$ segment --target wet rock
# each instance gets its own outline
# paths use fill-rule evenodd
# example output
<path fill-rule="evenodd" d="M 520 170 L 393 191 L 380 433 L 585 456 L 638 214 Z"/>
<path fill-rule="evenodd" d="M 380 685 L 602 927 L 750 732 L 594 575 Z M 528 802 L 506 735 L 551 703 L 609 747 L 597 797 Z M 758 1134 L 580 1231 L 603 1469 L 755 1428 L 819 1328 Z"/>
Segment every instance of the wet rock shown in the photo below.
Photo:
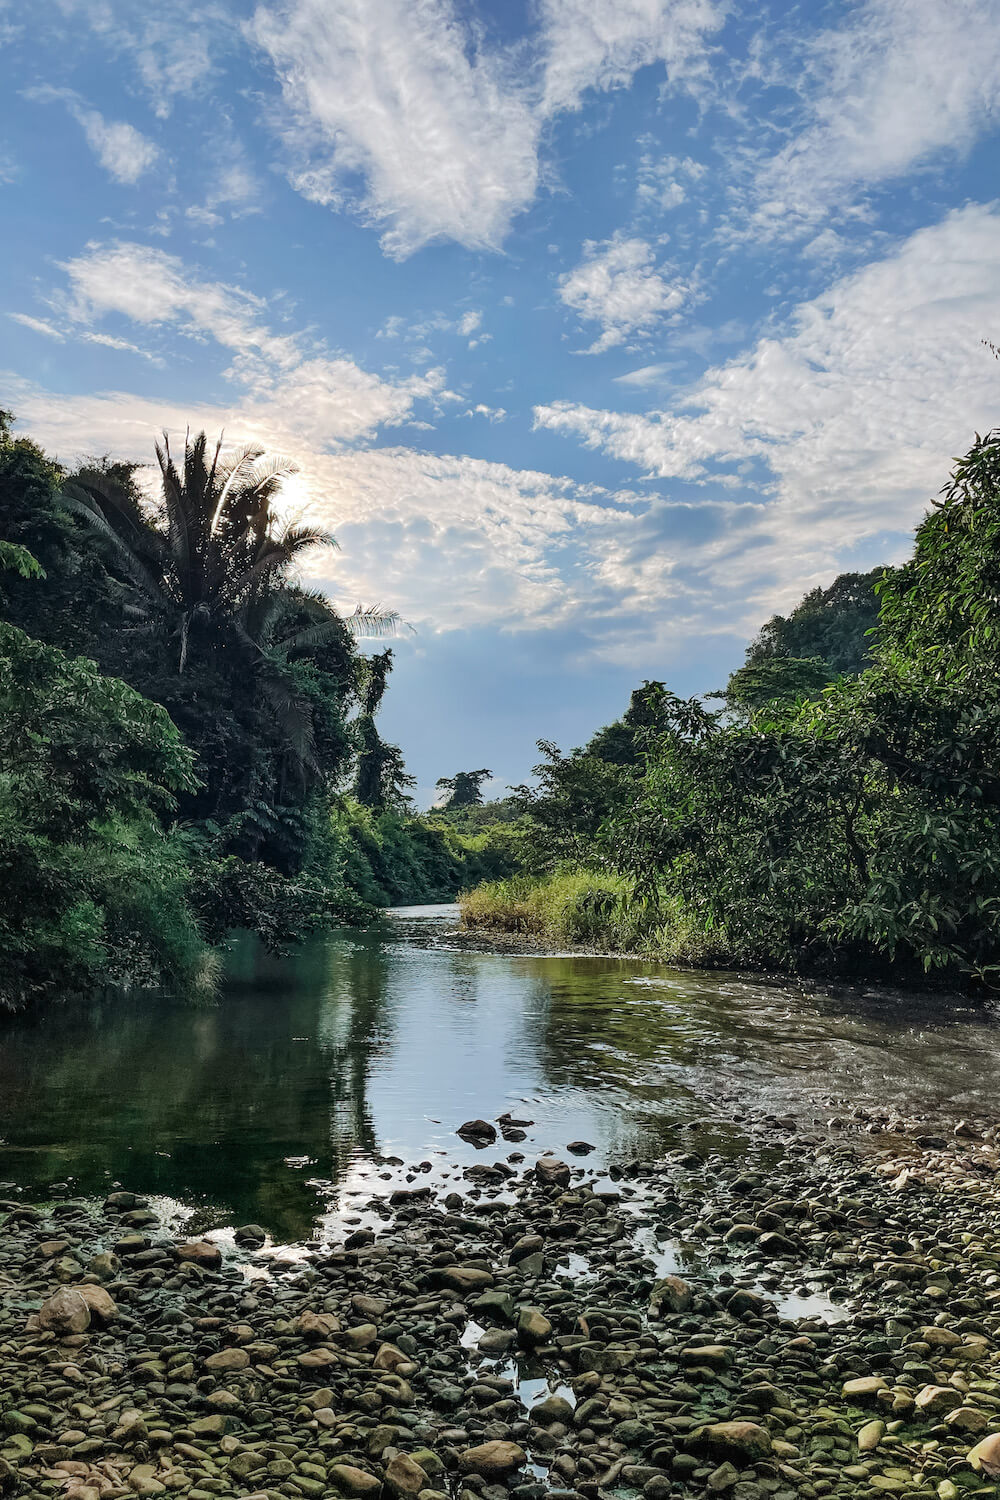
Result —
<path fill-rule="evenodd" d="M 752 1422 L 735 1420 L 716 1423 L 701 1429 L 692 1437 L 692 1444 L 698 1450 L 707 1452 L 720 1458 L 745 1462 L 766 1458 L 772 1451 L 772 1439 L 767 1429 Z"/>
<path fill-rule="evenodd" d="M 990 1418 L 985 1412 L 977 1408 L 963 1405 L 948 1412 L 944 1419 L 946 1427 L 951 1431 L 972 1435 L 983 1432 L 990 1424 Z"/>
<path fill-rule="evenodd" d="M 517 1443 L 501 1440 L 493 1440 L 465 1450 L 459 1454 L 459 1465 L 463 1473 L 479 1475 L 487 1479 L 505 1478 L 526 1464 L 527 1455 Z"/>
<path fill-rule="evenodd" d="M 568 1187 L 571 1180 L 571 1171 L 567 1164 L 553 1157 L 547 1157 L 543 1156 L 536 1161 L 534 1170 L 537 1181 L 545 1186 Z"/>
<path fill-rule="evenodd" d="M 96 1276 L 102 1281 L 111 1281 L 120 1269 L 120 1262 L 117 1256 L 109 1252 L 100 1252 L 92 1257 L 87 1263 L 86 1269 L 89 1274 Z"/>
<path fill-rule="evenodd" d="M 442 1269 L 438 1274 L 439 1283 L 461 1294 L 467 1294 L 490 1287 L 494 1284 L 494 1277 L 490 1272 L 472 1267 L 458 1266 L 451 1266 Z"/>
<path fill-rule="evenodd" d="M 656 1282 L 650 1296 L 649 1309 L 651 1317 L 660 1318 L 665 1313 L 679 1314 L 688 1311 L 693 1303 L 693 1293 L 689 1284 L 679 1277 L 671 1275 L 663 1278 Z"/>
<path fill-rule="evenodd" d="M 404 1453 L 399 1453 L 391 1459 L 385 1470 L 385 1487 L 389 1495 L 396 1497 L 396 1500 L 412 1500 L 428 1487 L 429 1481 L 427 1473 L 413 1458 Z"/>
<path fill-rule="evenodd" d="M 328 1470 L 328 1477 L 335 1488 L 341 1493 L 357 1500 L 365 1500 L 365 1497 L 373 1496 L 381 1490 L 381 1480 L 363 1469 L 347 1464 L 335 1464 Z"/>
<path fill-rule="evenodd" d="M 597 1148 L 592 1144 L 582 1140 L 575 1140 L 567 1144 L 565 1149 L 574 1155 L 581 1156 L 585 1156 L 593 1152 Z"/>
<path fill-rule="evenodd" d="M 515 1306 L 511 1293 L 496 1289 L 490 1289 L 483 1292 L 473 1300 L 472 1307 L 478 1317 L 483 1316 L 507 1323 L 515 1321 Z"/>
<path fill-rule="evenodd" d="M 204 1359 L 203 1364 L 205 1369 L 212 1371 L 239 1371 L 247 1368 L 250 1363 L 250 1357 L 246 1350 L 241 1348 L 229 1348 L 217 1352 Z"/>
<path fill-rule="evenodd" d="M 119 1314 L 117 1305 L 112 1297 L 103 1287 L 90 1284 L 82 1284 L 71 1289 L 83 1297 L 89 1309 L 92 1321 L 100 1327 L 106 1327 L 118 1319 Z"/>
<path fill-rule="evenodd" d="M 530 1414 L 531 1420 L 542 1425 L 548 1425 L 552 1423 L 560 1423 L 568 1425 L 573 1422 L 575 1413 L 573 1405 L 563 1397 L 556 1394 L 552 1394 L 532 1406 Z"/>
<path fill-rule="evenodd" d="M 483 1119 L 475 1119 L 464 1122 L 455 1133 L 469 1143 L 481 1148 L 495 1142 L 497 1138 L 497 1130 L 492 1124 Z"/>
<path fill-rule="evenodd" d="M 994 1433 L 980 1441 L 967 1455 L 968 1461 L 974 1470 L 980 1471 L 992 1478 L 1000 1477 L 1000 1433 Z"/>
<path fill-rule="evenodd" d="M 237 1245 L 249 1248 L 260 1248 L 266 1243 L 267 1237 L 266 1231 L 262 1226 L 255 1224 L 248 1224 L 240 1227 L 235 1230 L 234 1238 Z"/>
<path fill-rule="evenodd" d="M 920 1415 L 928 1417 L 938 1416 L 955 1409 L 963 1404 L 962 1394 L 952 1386 L 929 1385 L 922 1388 L 915 1398 L 915 1408 Z"/>
<path fill-rule="evenodd" d="M 199 1266 L 207 1270 L 216 1270 L 221 1267 L 223 1258 L 220 1247 L 209 1241 L 202 1240 L 178 1243 L 174 1248 L 174 1253 L 178 1261 Z"/>
<path fill-rule="evenodd" d="M 552 1335 L 552 1323 L 537 1307 L 524 1307 L 519 1312 L 516 1325 L 518 1342 L 529 1347 L 545 1343 Z"/>
<path fill-rule="evenodd" d="M 300 1313 L 294 1324 L 295 1331 L 303 1337 L 318 1340 L 327 1340 L 341 1331 L 341 1321 L 336 1315 L 307 1309 Z"/>
<path fill-rule="evenodd" d="M 82 1333 L 89 1328 L 91 1320 L 91 1310 L 86 1298 L 79 1289 L 64 1287 L 57 1291 L 43 1303 L 37 1315 L 37 1322 L 41 1328 L 61 1335 Z"/>
<path fill-rule="evenodd" d="M 740 1289 L 731 1296 L 726 1303 L 727 1312 L 736 1317 L 750 1316 L 756 1318 L 762 1317 L 774 1305 L 763 1296 L 747 1289 Z"/>
<path fill-rule="evenodd" d="M 689 1366 L 699 1366 L 709 1369 L 725 1370 L 732 1361 L 733 1351 L 727 1346 L 714 1344 L 688 1348 L 682 1351 L 682 1358 L 684 1363 Z"/>
<path fill-rule="evenodd" d="M 888 1382 L 882 1377 L 874 1376 L 852 1378 L 843 1383 L 842 1395 L 854 1404 L 862 1404 L 876 1400 L 881 1391 L 888 1389 Z"/>

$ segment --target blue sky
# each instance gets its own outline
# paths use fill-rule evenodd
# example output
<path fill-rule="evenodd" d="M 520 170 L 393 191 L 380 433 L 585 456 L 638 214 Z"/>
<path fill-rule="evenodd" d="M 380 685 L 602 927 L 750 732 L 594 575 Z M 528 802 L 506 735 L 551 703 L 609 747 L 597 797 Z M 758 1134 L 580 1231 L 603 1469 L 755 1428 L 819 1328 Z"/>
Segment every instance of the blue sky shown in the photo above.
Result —
<path fill-rule="evenodd" d="M 682 693 L 718 688 L 763 620 L 840 571 L 897 559 L 953 456 L 1000 417 L 1000 370 L 980 341 L 1000 334 L 1000 5 L 994 0 L 894 0 L 763 5 L 746 0 L 278 0 L 253 3 L 123 0 L 0 0 L 0 397 L 32 435 L 65 460 L 105 451 L 147 460 L 158 430 L 202 426 L 282 451 L 301 465 L 289 502 L 334 528 L 341 550 L 316 557 L 311 571 L 343 609 L 378 602 L 398 608 L 416 631 L 400 641 L 382 728 L 402 745 L 427 801 L 437 776 L 487 764 L 502 784 L 524 779 L 540 737 L 575 745 L 623 709 L 632 685 L 657 676 Z"/>

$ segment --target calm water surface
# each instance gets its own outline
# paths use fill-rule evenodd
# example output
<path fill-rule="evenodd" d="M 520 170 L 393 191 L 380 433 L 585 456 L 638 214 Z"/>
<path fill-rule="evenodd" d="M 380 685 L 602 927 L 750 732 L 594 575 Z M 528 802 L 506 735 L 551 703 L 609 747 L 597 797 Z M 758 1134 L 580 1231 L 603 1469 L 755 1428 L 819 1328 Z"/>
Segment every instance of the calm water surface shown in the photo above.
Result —
<path fill-rule="evenodd" d="M 58 1007 L 0 1022 L 0 1179 L 36 1192 L 103 1193 L 111 1183 L 218 1210 L 232 1222 L 260 1221 L 280 1240 L 306 1236 L 325 1211 L 343 1211 L 392 1172 L 384 1157 L 429 1162 L 436 1178 L 464 1162 L 544 1149 L 584 1138 L 598 1147 L 589 1165 L 656 1154 L 696 1138 L 701 1149 L 738 1149 L 740 1115 L 793 1114 L 805 1125 L 861 1104 L 894 1104 L 931 1121 L 937 1114 L 996 1114 L 1000 1029 L 991 1015 L 912 997 L 808 992 L 753 983 L 734 975 L 692 975 L 637 961 L 575 956 L 515 956 L 463 951 L 454 943 L 455 907 L 397 910 L 376 930 L 334 933 L 279 961 L 248 945 L 234 950 L 218 1005 L 198 1010 L 151 995 Z M 520 1148 L 503 1143 L 478 1154 L 453 1135 L 462 1120 L 508 1111 L 533 1122 Z"/>

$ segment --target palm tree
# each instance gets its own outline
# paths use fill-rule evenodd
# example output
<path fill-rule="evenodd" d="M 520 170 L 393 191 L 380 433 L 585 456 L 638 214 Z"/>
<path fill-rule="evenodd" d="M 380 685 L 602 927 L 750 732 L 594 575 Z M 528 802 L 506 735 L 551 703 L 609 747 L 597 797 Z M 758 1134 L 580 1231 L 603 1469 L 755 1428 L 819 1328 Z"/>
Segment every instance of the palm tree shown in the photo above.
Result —
<path fill-rule="evenodd" d="M 184 674 L 194 638 L 208 647 L 231 638 L 263 656 L 274 645 L 277 622 L 288 613 L 289 576 L 304 553 L 317 546 L 336 547 L 335 538 L 323 528 L 279 521 L 273 506 L 283 481 L 296 471 L 296 465 L 280 457 L 265 458 L 263 449 L 252 445 L 223 457 L 221 435 L 211 456 L 205 432 L 186 438 L 182 465 L 175 463 L 167 434 L 155 449 L 161 475 L 161 496 L 150 511 L 126 472 L 90 467 L 82 470 L 63 487 L 66 506 L 104 539 L 129 590 L 129 612 L 140 624 L 161 629 L 165 626 L 177 645 L 177 671 Z M 395 635 L 400 623 L 396 612 L 359 607 L 342 622 L 354 635 Z M 314 595 L 326 613 L 296 642 L 285 640 L 284 649 L 321 646 L 324 625 L 331 634 L 341 623 L 327 602 Z"/>
<path fill-rule="evenodd" d="M 167 434 L 155 449 L 160 472 L 159 496 L 150 504 L 135 482 L 132 465 L 85 466 L 63 486 L 63 503 L 103 541 L 110 565 L 126 591 L 125 612 L 136 630 L 171 643 L 178 689 L 195 657 L 230 678 L 237 698 L 251 682 L 286 749 L 279 786 L 290 772 L 305 787 L 321 774 L 315 741 L 313 708 L 294 663 L 310 658 L 320 666 L 343 659 L 345 638 L 395 635 L 402 625 L 396 611 L 359 606 L 343 618 L 320 592 L 300 588 L 292 576 L 303 555 L 316 546 L 336 547 L 335 538 L 325 529 L 280 520 L 274 507 L 283 483 L 297 467 L 252 445 L 224 455 L 221 436 L 211 451 L 205 432 L 185 439 L 183 458 L 175 461 Z M 160 689 L 173 712 L 176 693 Z"/>

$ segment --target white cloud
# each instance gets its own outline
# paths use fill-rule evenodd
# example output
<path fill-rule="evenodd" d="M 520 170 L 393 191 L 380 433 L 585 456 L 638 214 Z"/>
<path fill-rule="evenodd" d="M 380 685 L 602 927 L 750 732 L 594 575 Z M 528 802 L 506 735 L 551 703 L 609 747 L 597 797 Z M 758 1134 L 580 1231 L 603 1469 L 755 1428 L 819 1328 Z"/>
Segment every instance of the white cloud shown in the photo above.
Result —
<path fill-rule="evenodd" d="M 43 103 L 57 101 L 63 103 L 83 130 L 87 143 L 104 170 L 118 182 L 132 186 L 157 163 L 160 153 L 156 145 L 128 122 L 109 121 L 97 110 L 89 106 L 74 90 L 47 86 L 28 89 L 24 97 Z"/>
<path fill-rule="evenodd" d="M 663 362 L 644 366 L 614 378 L 616 384 L 639 388 L 643 388 L 660 384 L 665 380 L 673 369 L 677 368 L 676 364 Z"/>
<path fill-rule="evenodd" d="M 650 332 L 665 314 L 676 310 L 688 299 L 688 289 L 679 282 L 668 282 L 657 268 L 652 247 L 644 239 L 617 236 L 600 245 L 588 241 L 584 247 L 584 258 L 576 268 L 559 278 L 559 295 L 564 304 L 576 311 L 582 318 L 600 323 L 604 331 L 587 352 L 598 353 L 625 342 L 630 335 Z"/>
<path fill-rule="evenodd" d="M 639 210 L 652 210 L 658 213 L 675 208 L 687 199 L 689 185 L 703 178 L 708 170 L 704 165 L 689 157 L 681 158 L 671 155 L 659 158 L 653 149 L 647 149 L 641 155 L 637 170 L 636 193 Z"/>
<path fill-rule="evenodd" d="M 483 48 L 450 0 L 286 0 L 283 5 L 260 5 L 248 31 L 269 58 L 281 83 L 286 114 L 281 130 L 292 161 L 291 182 L 303 195 L 336 208 L 355 202 L 366 220 L 381 229 L 385 253 L 402 258 L 434 239 L 449 238 L 472 248 L 498 249 L 516 216 L 533 201 L 541 179 L 539 155 L 543 127 L 552 114 L 576 107 L 587 88 L 609 89 L 627 81 L 638 67 L 661 60 L 677 82 L 694 77 L 705 54 L 705 36 L 720 24 L 721 7 L 712 0 L 543 0 L 534 56 Z M 359 195 L 354 185 L 359 176 L 365 184 Z"/>
<path fill-rule="evenodd" d="M 796 58 L 799 77 L 787 79 L 804 92 L 807 123 L 763 168 L 757 182 L 757 225 L 781 233 L 815 222 L 832 205 L 848 201 L 860 189 L 886 183 L 919 166 L 967 150 L 996 114 L 1000 80 L 1000 27 L 995 0 L 866 0 L 851 11 L 845 26 L 823 32 L 805 44 L 804 57 Z"/>
<path fill-rule="evenodd" d="M 913 235 L 890 256 L 836 282 L 825 294 L 799 306 L 789 334 L 761 339 L 750 352 L 708 372 L 679 408 L 642 414 L 599 410 L 559 401 L 536 409 L 537 425 L 565 433 L 655 476 L 744 489 L 764 500 L 753 521 L 690 553 L 688 561 L 727 589 L 749 589 L 749 619 L 758 618 L 761 600 L 800 595 L 810 579 L 829 575 L 845 547 L 877 546 L 880 535 L 908 530 L 946 474 L 950 458 L 996 419 L 997 370 L 979 343 L 984 329 L 1000 328 L 1000 210 L 975 205 Z"/>
<path fill-rule="evenodd" d="M 158 148 L 129 123 L 117 121 L 107 121 L 97 110 L 78 106 L 73 108 L 73 112 L 84 131 L 88 144 L 103 168 L 119 183 L 131 185 L 154 166 L 159 156 Z"/>
<path fill-rule="evenodd" d="M 108 313 L 118 313 L 136 323 L 151 326 L 176 323 L 182 331 L 196 338 L 207 333 L 224 346 L 243 354 L 259 352 L 276 361 L 294 363 L 299 355 L 293 338 L 273 335 L 259 320 L 264 307 L 261 300 L 244 290 L 221 283 L 204 281 L 191 274 L 179 258 L 160 250 L 128 242 L 117 242 L 110 245 L 91 244 L 86 253 L 64 264 L 71 290 L 67 311 L 79 322 L 89 322 Z"/>
<path fill-rule="evenodd" d="M 202 203 L 190 205 L 186 210 L 187 218 L 212 229 L 223 223 L 226 216 L 236 219 L 261 212 L 263 195 L 260 181 L 241 142 L 235 137 L 227 124 L 222 123 L 207 152 L 211 166 L 210 185 Z"/>
<path fill-rule="evenodd" d="M 560 564 L 562 551 L 577 547 L 580 536 L 618 523 L 625 510 L 608 506 L 605 493 L 566 479 L 465 456 L 422 453 L 403 447 L 324 452 L 319 426 L 304 432 L 298 413 L 300 391 L 279 387 L 269 402 L 223 405 L 183 404 L 114 391 L 92 396 L 58 396 L 11 377 L 3 382 L 25 429 L 65 462 L 99 450 L 146 461 L 163 427 L 182 441 L 186 427 L 264 443 L 270 450 L 292 454 L 301 468 L 290 496 L 292 508 L 333 529 L 342 548 L 332 559 L 317 552 L 309 572 L 347 610 L 359 599 L 389 601 L 409 619 L 435 631 L 495 622 L 513 629 L 560 623 L 579 611 L 579 585 Z"/>
<path fill-rule="evenodd" d="M 507 410 L 502 407 L 493 407 L 485 403 L 479 403 L 463 412 L 463 416 L 469 418 L 480 416 L 484 417 L 492 423 L 501 422 L 507 419 Z"/>
<path fill-rule="evenodd" d="M 292 119 L 285 138 L 303 162 L 292 174 L 293 185 L 311 199 L 338 207 L 345 199 L 345 180 L 359 174 L 367 181 L 360 207 L 365 217 L 380 228 L 385 252 L 402 258 L 433 238 L 447 237 L 474 247 L 497 247 L 516 213 L 532 201 L 538 181 L 537 144 L 539 127 L 527 93 L 504 58 L 472 53 L 469 36 L 445 0 L 292 0 L 285 11 L 260 7 L 252 25 L 252 36 L 269 55 L 279 75 Z"/>
<path fill-rule="evenodd" d="M 680 83 L 703 77 L 706 66 L 706 38 L 722 24 L 723 7 L 712 0 L 541 0 L 545 60 L 542 110 L 548 115 L 577 107 L 584 92 L 591 88 L 606 90 L 626 85 L 641 67 L 663 62 L 669 81 Z"/>
<path fill-rule="evenodd" d="M 64 342 L 64 335 L 59 329 L 46 320 L 38 319 L 28 315 L 19 313 L 7 313 L 10 319 L 35 332 L 60 342 Z"/>
<path fill-rule="evenodd" d="M 223 51 L 232 44 L 234 32 L 232 20 L 224 6 L 200 0 L 172 0 L 166 5 L 150 5 L 147 0 L 56 0 L 62 14 L 81 17 L 114 54 L 129 58 L 159 117 L 167 118 L 177 97 L 204 93 Z"/>
<path fill-rule="evenodd" d="M 92 332 L 86 332 L 78 335 L 83 341 L 111 349 L 117 352 L 125 352 L 137 354 L 156 363 L 162 363 L 159 359 L 131 341 L 118 337 L 102 333 Z"/>
<path fill-rule="evenodd" d="M 71 287 L 64 306 L 70 319 L 86 328 L 111 313 L 145 327 L 166 327 L 194 340 L 212 339 L 235 356 L 227 375 L 246 390 L 242 416 L 257 429 L 283 433 L 319 447 L 354 441 L 373 434 L 380 426 L 407 422 L 417 401 L 438 402 L 455 398 L 445 389 L 442 371 L 433 370 L 392 382 L 364 370 L 350 360 L 308 347 L 295 335 L 274 333 L 263 320 L 267 309 L 261 299 L 237 287 L 199 279 L 179 258 L 157 249 L 119 242 L 109 246 L 91 245 L 85 254 L 63 265 Z"/>

